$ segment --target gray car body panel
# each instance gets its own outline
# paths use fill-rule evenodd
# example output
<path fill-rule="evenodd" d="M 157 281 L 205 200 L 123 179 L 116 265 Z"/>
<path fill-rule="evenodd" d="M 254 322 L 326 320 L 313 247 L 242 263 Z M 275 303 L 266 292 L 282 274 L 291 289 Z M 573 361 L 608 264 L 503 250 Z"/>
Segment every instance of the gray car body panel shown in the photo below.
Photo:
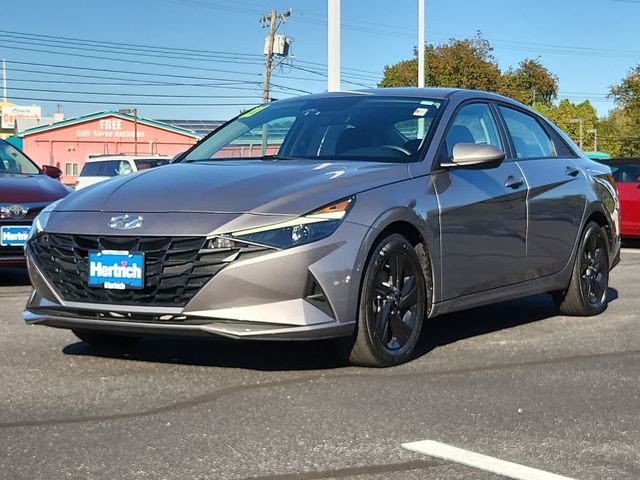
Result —
<path fill-rule="evenodd" d="M 480 92 L 445 89 L 381 89 L 364 92 L 316 95 L 392 95 L 443 99 L 444 110 L 419 161 L 413 163 L 285 161 L 233 161 L 172 165 L 101 183 L 65 198 L 50 215 L 47 231 L 90 235 L 175 236 L 210 236 L 274 224 L 297 217 L 351 195 L 356 199 L 343 224 L 328 238 L 302 246 L 271 252 L 251 259 L 232 262 L 210 280 L 182 309 L 162 309 L 152 305 L 126 306 L 65 302 L 35 261 L 28 247 L 29 271 L 35 290 L 25 310 L 25 321 L 66 328 L 83 328 L 134 333 L 169 333 L 212 334 L 235 338 L 290 339 L 304 340 L 351 334 L 357 317 L 362 276 L 374 244 L 390 229 L 403 225 L 414 229 L 427 247 L 434 285 L 430 316 L 530 294 L 561 289 L 568 284 L 582 228 L 593 215 L 604 217 L 609 232 L 611 262 L 619 255 L 618 206 L 615 192 L 600 178 L 611 170 L 584 157 L 522 160 L 509 157 L 496 168 L 440 168 L 437 159 L 441 141 L 456 110 L 467 101 L 496 102 L 538 114 L 502 96 Z M 142 228 L 118 233 L 107 226 L 111 216 L 125 214 L 145 216 Z M 332 312 L 322 311 L 304 299 L 308 279 L 314 279 L 325 293 Z M 503 185 L 508 176 L 522 176 L 526 184 L 514 190 Z M 152 313 L 168 317 L 164 321 L 144 322 L 137 317 Z M 547 123 L 575 152 L 580 151 L 560 130 Z M 567 166 L 580 170 L 577 176 L 565 176 Z"/>

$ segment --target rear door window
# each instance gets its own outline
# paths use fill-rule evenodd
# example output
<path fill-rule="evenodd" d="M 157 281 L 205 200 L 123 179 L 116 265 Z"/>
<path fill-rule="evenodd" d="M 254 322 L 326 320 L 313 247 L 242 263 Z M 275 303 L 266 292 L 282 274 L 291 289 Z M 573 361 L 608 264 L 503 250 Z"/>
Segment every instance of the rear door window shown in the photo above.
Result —
<path fill-rule="evenodd" d="M 558 156 L 554 143 L 539 122 L 532 116 L 511 108 L 499 106 L 499 110 L 503 117 L 512 140 L 517 159 L 536 158 L 546 158 Z"/>

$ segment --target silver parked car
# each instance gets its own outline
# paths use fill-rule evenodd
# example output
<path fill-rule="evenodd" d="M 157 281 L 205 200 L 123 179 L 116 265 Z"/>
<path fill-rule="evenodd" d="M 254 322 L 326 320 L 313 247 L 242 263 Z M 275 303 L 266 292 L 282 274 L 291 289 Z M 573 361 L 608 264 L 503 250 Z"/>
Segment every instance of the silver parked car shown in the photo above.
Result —
<path fill-rule="evenodd" d="M 247 111 L 221 127 L 184 154 L 177 163 L 120 178 L 75 193 L 43 211 L 34 223 L 26 250 L 34 290 L 23 316 L 28 323 L 72 329 L 80 339 L 97 345 L 131 342 L 146 334 L 202 334 L 248 339 L 302 340 L 336 338 L 353 363 L 376 366 L 394 365 L 410 359 L 425 320 L 440 314 L 542 292 L 550 292 L 564 315 L 594 315 L 606 309 L 609 271 L 619 259 L 618 199 L 609 167 L 587 159 L 564 133 L 532 110 L 505 97 L 482 92 L 447 89 L 382 89 L 313 95 L 278 101 Z"/>

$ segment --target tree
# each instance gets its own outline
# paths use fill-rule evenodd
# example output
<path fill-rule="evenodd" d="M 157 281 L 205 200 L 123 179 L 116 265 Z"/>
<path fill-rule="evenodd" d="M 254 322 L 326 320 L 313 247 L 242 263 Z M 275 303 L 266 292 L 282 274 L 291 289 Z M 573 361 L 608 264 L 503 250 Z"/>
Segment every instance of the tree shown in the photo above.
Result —
<path fill-rule="evenodd" d="M 640 114 L 640 63 L 637 66 L 633 68 L 623 80 L 617 85 L 610 87 L 610 96 L 613 97 L 617 107 L 628 113 Z"/>
<path fill-rule="evenodd" d="M 622 79 L 620 83 L 610 88 L 610 95 L 614 100 L 616 106 L 601 123 L 603 144 L 607 146 L 608 152 L 615 156 L 640 156 L 640 132 L 638 128 L 640 124 L 640 63 L 630 70 L 626 77 Z"/>
<path fill-rule="evenodd" d="M 477 89 L 498 92 L 501 86 L 501 72 L 491 53 L 492 49 L 488 41 L 483 39 L 479 33 L 475 38 L 462 40 L 452 39 L 446 44 L 437 46 L 428 45 L 426 49 L 426 67 L 425 84 L 431 86 Z M 394 65 L 385 67 L 383 79 L 378 86 L 384 87 L 403 86 L 417 86 L 417 58 L 408 60 L 404 60 Z"/>
<path fill-rule="evenodd" d="M 583 146 L 584 150 L 590 150 L 589 146 L 593 144 L 594 139 L 593 134 L 588 131 L 596 129 L 598 122 L 597 114 L 595 109 L 588 100 L 576 105 L 567 99 L 562 99 L 557 106 L 541 104 L 534 105 L 535 109 L 552 121 L 572 138 L 577 145 L 579 142 L 579 124 L 576 120 L 581 118 L 583 127 Z"/>
<path fill-rule="evenodd" d="M 388 87 L 417 86 L 417 76 L 418 68 L 416 59 L 404 60 L 391 66 L 385 66 L 382 81 L 377 85 L 380 87 Z"/>
<path fill-rule="evenodd" d="M 510 69 L 503 74 L 503 87 L 501 93 L 516 99 L 528 105 L 540 104 L 550 106 L 557 96 L 558 92 L 558 78 L 553 74 L 537 60 L 529 59 L 525 59 L 519 65 L 517 69 Z"/>
<path fill-rule="evenodd" d="M 557 95 L 558 85 L 557 78 L 537 60 L 527 59 L 523 60 L 516 69 L 510 69 L 502 73 L 492 54 L 493 49 L 490 43 L 478 33 L 474 38 L 460 40 L 451 38 L 446 44 L 436 46 L 428 45 L 426 49 L 425 74 L 425 84 L 431 86 L 476 89 L 501 93 L 519 100 L 528 105 L 539 103 L 550 106 Z M 385 67 L 380 87 L 417 86 L 417 57 Z M 414 57 L 418 55 L 414 48 Z"/>

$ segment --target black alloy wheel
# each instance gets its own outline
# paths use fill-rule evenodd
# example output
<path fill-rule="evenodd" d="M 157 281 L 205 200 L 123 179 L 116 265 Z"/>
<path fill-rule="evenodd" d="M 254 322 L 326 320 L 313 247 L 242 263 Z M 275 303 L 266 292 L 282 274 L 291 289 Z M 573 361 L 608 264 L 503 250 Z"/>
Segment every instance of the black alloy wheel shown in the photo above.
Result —
<path fill-rule="evenodd" d="M 583 294 L 590 305 L 596 306 L 604 301 L 608 284 L 608 262 L 604 259 L 607 255 L 606 244 L 602 235 L 597 233 L 595 230 L 591 230 L 586 240 L 581 259 L 581 279 Z"/>
<path fill-rule="evenodd" d="M 600 313 L 607 308 L 607 293 L 609 278 L 609 249 L 605 229 L 594 222 L 590 222 L 584 229 L 575 262 L 570 283 L 567 289 L 563 292 L 556 292 L 553 297 L 561 313 L 576 316 L 588 316 Z"/>
<path fill-rule="evenodd" d="M 350 354 L 350 361 L 355 364 L 381 367 L 402 363 L 410 358 L 416 346 L 427 310 L 427 283 L 430 287 L 430 278 L 426 275 L 428 260 L 424 247 L 420 244 L 414 246 L 399 234 L 393 234 L 380 241 L 374 249 L 365 270 L 360 297 L 359 317 L 355 341 Z"/>

